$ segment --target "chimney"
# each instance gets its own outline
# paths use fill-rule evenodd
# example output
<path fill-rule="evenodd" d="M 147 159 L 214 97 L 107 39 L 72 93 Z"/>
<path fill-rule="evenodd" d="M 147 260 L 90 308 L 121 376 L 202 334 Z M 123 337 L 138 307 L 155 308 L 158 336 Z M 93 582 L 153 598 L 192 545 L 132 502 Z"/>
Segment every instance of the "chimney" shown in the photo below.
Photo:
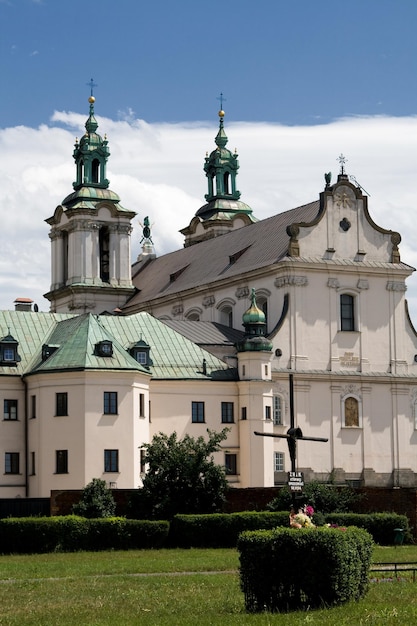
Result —
<path fill-rule="evenodd" d="M 31 312 L 32 310 L 32 305 L 33 301 L 29 298 L 16 298 L 14 302 L 15 306 L 15 311 L 22 311 Z"/>

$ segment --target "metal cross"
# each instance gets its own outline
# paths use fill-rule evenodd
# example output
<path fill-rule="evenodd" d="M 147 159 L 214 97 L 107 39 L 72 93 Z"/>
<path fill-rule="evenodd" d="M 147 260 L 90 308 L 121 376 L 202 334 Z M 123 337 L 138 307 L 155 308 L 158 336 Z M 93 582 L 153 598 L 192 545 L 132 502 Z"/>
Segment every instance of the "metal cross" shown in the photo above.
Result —
<path fill-rule="evenodd" d="M 297 440 L 303 440 L 324 442 L 328 442 L 327 438 L 308 437 L 304 436 L 300 428 L 295 426 L 294 411 L 294 397 L 293 374 L 289 374 L 290 396 L 290 427 L 286 434 L 279 434 L 254 432 L 255 435 L 262 436 L 287 439 L 288 447 L 291 460 L 291 471 L 296 473 L 296 460 Z"/>
<path fill-rule="evenodd" d="M 345 175 L 345 171 L 344 167 L 348 159 L 342 154 L 340 154 L 340 155 L 337 160 L 338 160 L 341 167 L 341 175 Z"/>
<path fill-rule="evenodd" d="M 85 84 L 88 86 L 90 86 L 90 90 L 91 90 L 90 96 L 93 97 L 93 88 L 98 86 L 99 85 L 95 84 L 93 78 L 91 78 L 90 82 Z"/>
<path fill-rule="evenodd" d="M 220 109 L 223 110 L 223 102 L 226 101 L 226 97 L 225 99 L 222 92 L 221 92 L 219 97 L 216 98 L 220 101 Z"/>

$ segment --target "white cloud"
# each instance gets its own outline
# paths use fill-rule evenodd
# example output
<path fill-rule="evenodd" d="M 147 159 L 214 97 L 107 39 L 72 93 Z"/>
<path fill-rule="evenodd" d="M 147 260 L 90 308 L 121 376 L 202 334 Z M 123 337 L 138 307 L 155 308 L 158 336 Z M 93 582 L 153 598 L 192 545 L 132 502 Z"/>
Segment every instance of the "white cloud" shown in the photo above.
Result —
<path fill-rule="evenodd" d="M 238 185 L 243 201 L 250 205 L 259 219 L 314 200 L 324 186 L 324 172 L 333 171 L 333 182 L 339 170 L 338 156 L 342 151 L 347 157 L 346 169 L 370 195 L 369 208 L 373 220 L 382 227 L 399 231 L 403 238 L 400 249 L 403 261 L 417 268 L 417 227 L 414 186 L 417 145 L 417 117 L 392 118 L 380 116 L 341 119 L 328 124 L 301 127 L 262 123 L 225 123 L 230 149 L 237 148 L 240 162 Z M 52 119 L 53 126 L 43 125 L 36 129 L 22 126 L 0 130 L 0 217 L 0 307 L 12 309 L 15 297 L 30 297 L 37 302 L 41 310 L 48 310 L 49 303 L 41 297 L 50 287 L 50 267 L 49 226 L 43 221 L 52 215 L 56 206 L 71 192 L 75 173 L 72 153 L 75 137 L 83 134 L 87 113 L 55 112 Z M 123 114 L 124 119 L 114 120 L 97 117 L 101 135 L 107 134 L 111 154 L 108 165 L 109 187 L 120 195 L 122 205 L 138 213 L 133 222 L 132 246 L 133 260 L 139 254 L 141 231 L 140 222 L 148 215 L 153 226 L 152 234 L 157 254 L 162 254 L 182 246 L 182 237 L 177 231 L 187 225 L 204 200 L 207 187 L 203 166 L 205 154 L 213 149 L 217 125 L 205 123 L 151 124 L 135 119 L 132 110 Z M 417 277 L 408 281 L 408 299 L 413 318 L 417 322 Z"/>

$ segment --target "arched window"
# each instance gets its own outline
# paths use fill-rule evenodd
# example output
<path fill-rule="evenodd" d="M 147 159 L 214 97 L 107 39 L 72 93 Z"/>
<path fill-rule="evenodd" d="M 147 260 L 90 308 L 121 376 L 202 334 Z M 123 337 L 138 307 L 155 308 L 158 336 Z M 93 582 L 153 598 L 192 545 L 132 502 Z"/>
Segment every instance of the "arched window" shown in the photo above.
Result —
<path fill-rule="evenodd" d="M 99 181 L 99 170 L 100 164 L 98 159 L 94 159 L 92 162 L 92 182 L 94 183 L 98 183 Z"/>
<path fill-rule="evenodd" d="M 361 407 L 360 402 L 358 398 L 354 396 L 348 396 L 343 399 L 343 403 L 342 407 L 343 411 L 343 426 L 347 428 L 357 428 L 361 426 Z"/>
<path fill-rule="evenodd" d="M 226 194 L 230 194 L 229 185 L 229 172 L 225 172 L 223 177 L 224 193 Z"/>
<path fill-rule="evenodd" d="M 229 305 L 224 305 L 220 310 L 220 323 L 231 328 L 233 327 L 233 310 L 231 306 Z"/>
<path fill-rule="evenodd" d="M 185 319 L 191 321 L 200 321 L 201 317 L 201 312 L 199 309 L 195 308 L 188 311 L 185 315 Z"/>
<path fill-rule="evenodd" d="M 99 243 L 100 265 L 100 277 L 103 282 L 109 282 L 110 278 L 110 265 L 109 267 L 110 258 L 109 239 L 110 239 L 108 227 L 104 227 L 100 228 L 99 235 Z"/>
<path fill-rule="evenodd" d="M 341 331 L 355 331 L 355 296 L 345 293 L 340 295 L 340 327 Z"/>

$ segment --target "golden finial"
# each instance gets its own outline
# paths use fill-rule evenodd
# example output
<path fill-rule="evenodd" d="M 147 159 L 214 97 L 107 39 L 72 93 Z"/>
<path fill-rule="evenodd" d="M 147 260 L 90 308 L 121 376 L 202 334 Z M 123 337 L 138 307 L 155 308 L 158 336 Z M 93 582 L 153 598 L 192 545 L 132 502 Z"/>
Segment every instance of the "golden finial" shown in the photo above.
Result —
<path fill-rule="evenodd" d="M 93 91 L 94 87 L 97 87 L 97 83 L 96 85 L 91 77 L 91 79 L 90 82 L 86 85 L 90 87 L 90 96 L 88 100 L 90 104 L 93 104 L 95 102 L 95 98 L 93 95 Z"/>
<path fill-rule="evenodd" d="M 220 110 L 218 113 L 218 115 L 221 119 L 222 118 L 226 115 L 225 114 L 224 110 Z"/>

